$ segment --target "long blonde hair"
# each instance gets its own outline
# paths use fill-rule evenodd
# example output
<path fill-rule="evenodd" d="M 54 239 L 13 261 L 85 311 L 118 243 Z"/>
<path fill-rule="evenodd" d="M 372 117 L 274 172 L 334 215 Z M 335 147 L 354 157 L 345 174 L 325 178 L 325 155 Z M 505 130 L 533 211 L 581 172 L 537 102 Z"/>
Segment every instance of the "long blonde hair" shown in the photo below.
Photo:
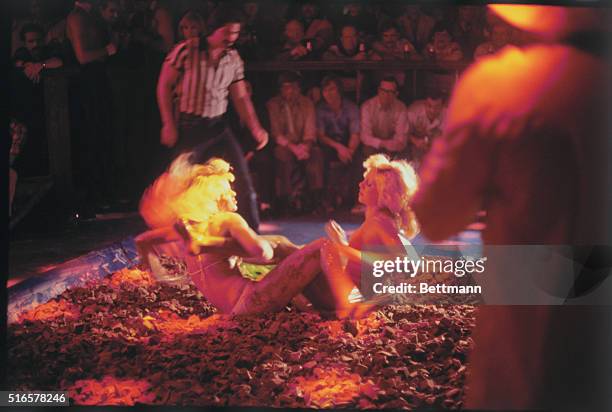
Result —
<path fill-rule="evenodd" d="M 396 220 L 400 229 L 409 238 L 414 237 L 419 231 L 419 227 L 414 213 L 410 207 L 410 201 L 418 188 L 418 178 L 412 166 L 406 160 L 391 160 L 386 155 L 380 154 L 376 154 L 370 156 L 363 164 L 366 170 L 364 174 L 365 178 L 375 178 L 378 195 L 378 207 L 389 212 Z M 378 176 L 370 176 L 375 172 Z"/>
<path fill-rule="evenodd" d="M 172 225 L 180 219 L 184 219 L 194 222 L 205 223 L 215 214 L 220 212 L 219 205 L 219 200 L 232 191 L 230 183 L 234 181 L 234 176 L 231 172 L 231 165 L 224 160 L 217 158 L 212 158 L 204 164 L 192 164 L 189 160 L 190 153 L 180 155 L 175 159 L 167 171 L 163 174 L 146 190 L 141 199 L 139 208 L 144 221 L 152 228 L 158 228 Z"/>

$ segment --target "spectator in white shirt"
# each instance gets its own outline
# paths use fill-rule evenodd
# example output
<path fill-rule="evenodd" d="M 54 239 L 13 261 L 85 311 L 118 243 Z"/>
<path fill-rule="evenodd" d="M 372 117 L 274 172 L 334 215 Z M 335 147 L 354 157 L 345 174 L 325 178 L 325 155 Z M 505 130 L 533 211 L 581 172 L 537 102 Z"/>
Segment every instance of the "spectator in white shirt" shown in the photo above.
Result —
<path fill-rule="evenodd" d="M 363 150 L 365 158 L 377 153 L 385 153 L 393 157 L 405 149 L 407 138 L 407 122 L 406 107 L 398 98 L 398 83 L 394 77 L 390 76 L 382 79 L 379 84 L 377 95 L 363 103 L 361 110 L 361 141 L 364 146 Z"/>

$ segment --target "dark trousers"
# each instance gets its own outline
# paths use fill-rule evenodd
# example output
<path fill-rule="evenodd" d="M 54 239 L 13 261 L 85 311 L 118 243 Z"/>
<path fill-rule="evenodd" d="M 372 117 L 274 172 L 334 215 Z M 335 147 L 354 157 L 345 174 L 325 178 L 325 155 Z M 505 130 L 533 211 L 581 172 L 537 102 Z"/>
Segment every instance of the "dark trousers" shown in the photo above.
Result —
<path fill-rule="evenodd" d="M 328 201 L 337 206 L 339 201 L 345 207 L 351 207 L 357 202 L 358 194 L 358 185 L 362 178 L 364 170 L 362 165 L 363 161 L 363 157 L 360 150 L 356 151 L 351 163 L 347 164 L 343 164 L 339 159 L 335 150 L 324 146 L 323 150 L 325 165 L 326 196 Z"/>
<path fill-rule="evenodd" d="M 189 151 L 193 152 L 190 160 L 194 163 L 203 163 L 213 157 L 219 157 L 229 162 L 232 167 L 235 177 L 234 188 L 237 194 L 238 212 L 247 222 L 252 229 L 257 230 L 259 226 L 259 216 L 256 196 L 243 152 L 239 144 L 228 125 L 224 117 L 212 119 L 207 119 L 195 116 L 181 114 L 179 121 L 179 140 L 174 152 L 175 156 Z"/>
<path fill-rule="evenodd" d="M 111 201 L 114 187 L 112 174 L 113 166 L 113 161 L 111 139 L 111 94 L 105 64 L 96 62 L 81 66 L 79 86 L 82 113 L 81 124 L 78 142 L 76 146 L 77 180 L 85 196 L 85 200 L 88 204 Z"/>
<path fill-rule="evenodd" d="M 307 191 L 313 191 L 322 190 L 324 183 L 324 162 L 323 155 L 319 147 L 315 146 L 311 147 L 310 157 L 306 160 L 302 161 L 298 160 L 292 152 L 287 147 L 277 146 L 274 152 L 276 163 L 276 178 L 277 194 L 280 196 L 291 196 L 296 186 L 293 177 L 295 173 L 304 170 L 307 183 Z"/>

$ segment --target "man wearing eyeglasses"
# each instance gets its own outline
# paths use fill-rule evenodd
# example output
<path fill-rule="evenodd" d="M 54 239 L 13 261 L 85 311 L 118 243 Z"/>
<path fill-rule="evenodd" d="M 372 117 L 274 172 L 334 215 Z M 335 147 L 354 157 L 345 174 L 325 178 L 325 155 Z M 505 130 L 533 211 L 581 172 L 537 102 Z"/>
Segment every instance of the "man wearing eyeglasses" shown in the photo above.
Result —
<path fill-rule="evenodd" d="M 394 77 L 389 76 L 382 79 L 379 84 L 377 95 L 363 103 L 361 110 L 361 140 L 364 146 L 363 150 L 365 158 L 374 153 L 385 153 L 393 157 L 402 151 L 406 147 L 407 131 L 406 106 L 398 98 L 398 84 Z"/>

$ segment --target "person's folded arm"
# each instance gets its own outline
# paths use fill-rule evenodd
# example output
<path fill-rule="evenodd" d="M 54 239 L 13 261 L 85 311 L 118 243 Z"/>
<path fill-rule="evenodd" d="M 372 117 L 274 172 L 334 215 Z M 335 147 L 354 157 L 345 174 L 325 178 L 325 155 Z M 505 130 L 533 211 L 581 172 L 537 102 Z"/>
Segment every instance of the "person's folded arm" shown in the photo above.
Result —
<path fill-rule="evenodd" d="M 355 132 L 350 135 L 348 146 L 348 150 L 350 151 L 351 155 L 352 156 L 353 156 L 359 147 L 360 143 L 360 137 L 359 132 Z"/>
<path fill-rule="evenodd" d="M 303 142 L 309 145 L 316 143 L 317 137 L 316 122 L 316 118 L 314 106 L 310 101 L 304 106 L 305 116 L 304 128 L 303 137 Z"/>
<path fill-rule="evenodd" d="M 381 148 L 382 140 L 375 136 L 372 130 L 371 115 L 368 105 L 364 104 L 361 109 L 361 129 L 360 133 L 361 141 L 364 145 L 377 149 Z"/>
<path fill-rule="evenodd" d="M 389 142 L 389 146 L 394 148 L 394 151 L 400 151 L 404 150 L 407 144 L 407 134 L 408 128 L 405 109 L 402 109 L 397 117 L 395 131 L 393 137 Z"/>
<path fill-rule="evenodd" d="M 360 144 L 360 115 L 359 110 L 356 106 L 354 109 L 349 110 L 349 129 L 350 135 L 349 139 L 348 148 L 353 156 Z"/>
<path fill-rule="evenodd" d="M 287 137 L 282 133 L 282 129 L 280 121 L 280 110 L 277 103 L 273 100 L 269 100 L 266 105 L 268 113 L 270 126 L 270 132 L 273 139 L 277 145 L 285 147 L 289 144 Z"/>
<path fill-rule="evenodd" d="M 332 139 L 331 137 L 327 136 L 323 130 L 318 130 L 317 134 L 318 138 L 318 141 L 322 143 L 322 144 L 330 147 L 333 149 L 337 150 L 339 143 Z"/>

